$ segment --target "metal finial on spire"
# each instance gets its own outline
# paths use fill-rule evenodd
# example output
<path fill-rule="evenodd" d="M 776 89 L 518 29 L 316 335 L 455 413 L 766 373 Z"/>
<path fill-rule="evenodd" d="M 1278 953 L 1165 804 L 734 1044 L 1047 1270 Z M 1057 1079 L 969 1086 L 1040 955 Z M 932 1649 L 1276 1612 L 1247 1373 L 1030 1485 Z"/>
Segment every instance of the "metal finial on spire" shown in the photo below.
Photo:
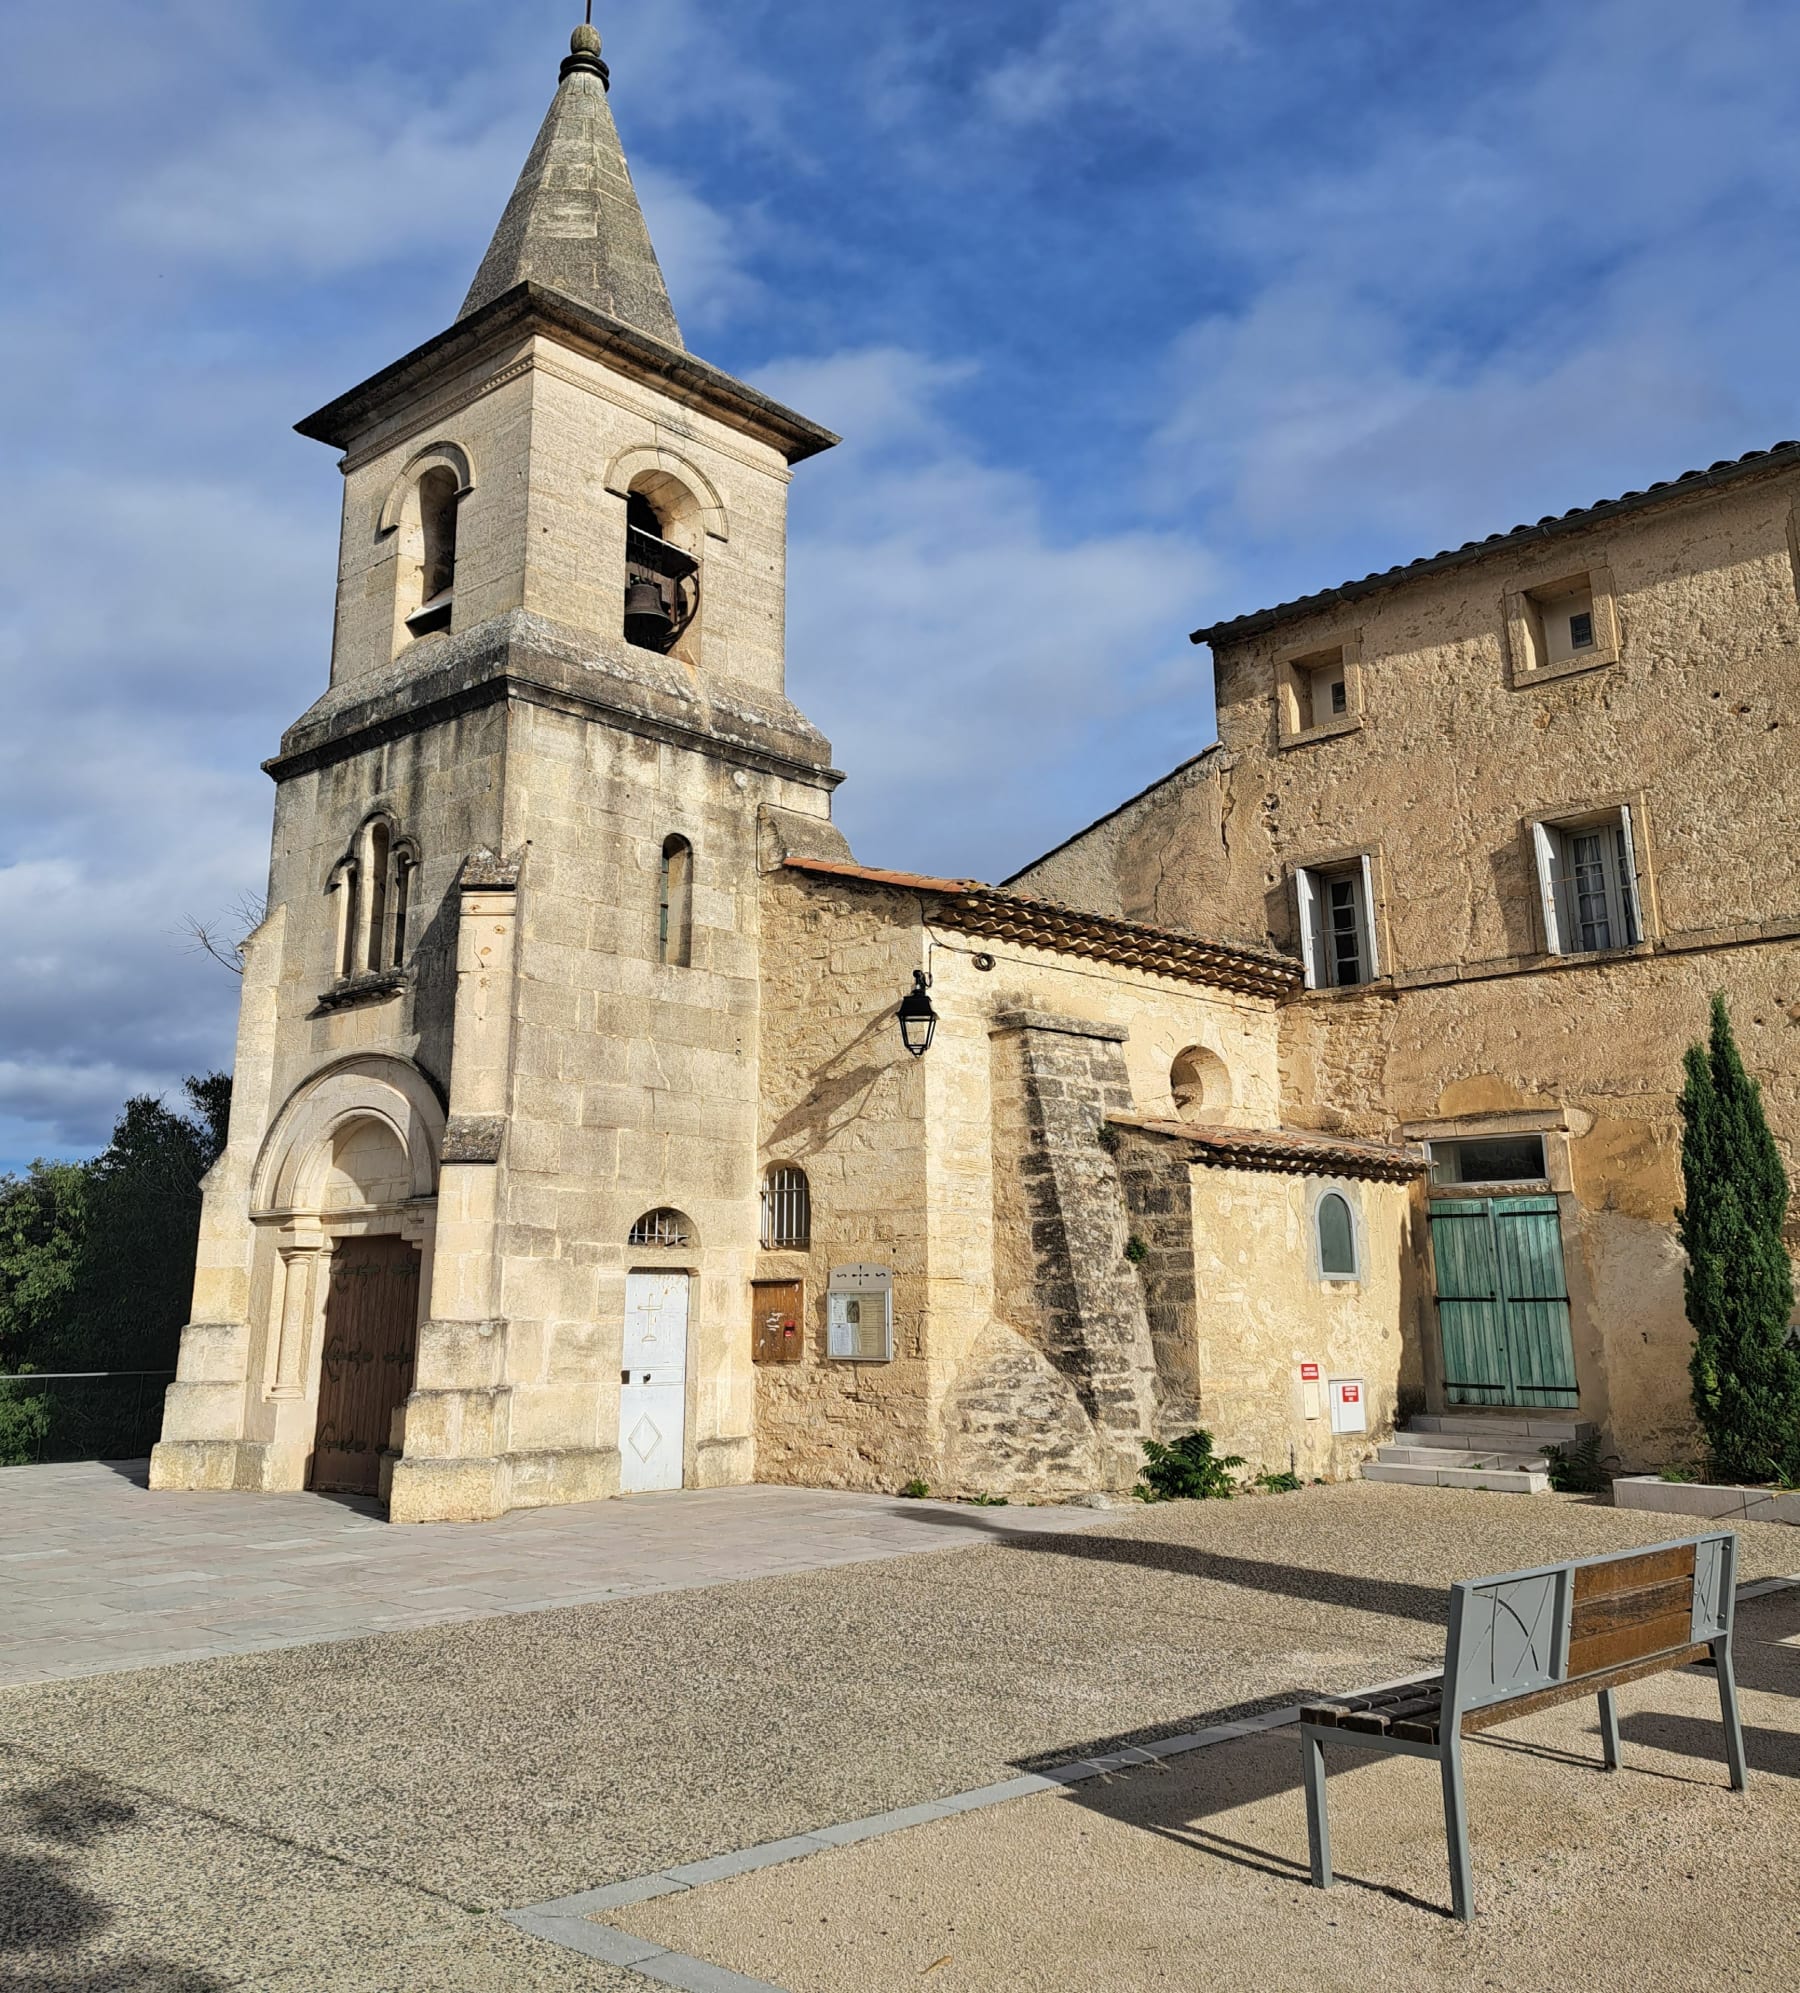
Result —
<path fill-rule="evenodd" d="M 586 22 L 575 30 L 571 37 L 571 52 L 561 65 L 560 78 L 565 81 L 573 74 L 580 72 L 597 76 L 605 87 L 610 88 L 610 75 L 608 67 L 601 57 L 602 44 L 600 34 L 592 25 L 592 0 L 588 0 Z"/>

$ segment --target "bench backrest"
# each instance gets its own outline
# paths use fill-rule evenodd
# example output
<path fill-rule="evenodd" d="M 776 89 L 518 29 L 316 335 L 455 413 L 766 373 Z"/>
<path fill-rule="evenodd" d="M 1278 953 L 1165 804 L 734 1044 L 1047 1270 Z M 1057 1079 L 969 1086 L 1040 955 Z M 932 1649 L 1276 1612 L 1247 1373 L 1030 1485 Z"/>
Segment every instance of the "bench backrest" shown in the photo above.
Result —
<path fill-rule="evenodd" d="M 1444 1709 L 1459 1713 L 1514 1699 L 1729 1635 L 1735 1599 L 1736 1534 L 1726 1531 L 1637 1550 L 1458 1583 L 1453 1587 L 1444 1679 Z"/>

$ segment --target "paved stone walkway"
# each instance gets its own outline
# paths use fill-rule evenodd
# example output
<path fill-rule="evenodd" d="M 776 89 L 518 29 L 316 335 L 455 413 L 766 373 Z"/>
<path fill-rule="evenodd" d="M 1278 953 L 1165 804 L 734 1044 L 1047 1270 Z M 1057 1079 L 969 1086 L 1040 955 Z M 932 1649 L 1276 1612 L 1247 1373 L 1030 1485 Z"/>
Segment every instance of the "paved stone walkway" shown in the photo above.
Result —
<path fill-rule="evenodd" d="M 393 1528 L 373 1502 L 305 1494 L 149 1494 L 142 1462 L 0 1469 L 0 1686 L 59 1680 L 634 1597 L 945 1549 L 990 1540 L 993 1512 L 870 1494 L 766 1486 L 672 1493 L 513 1514 L 491 1523 Z M 1005 1508 L 1007 1530 L 1052 1534 L 1093 1526 L 1104 1512 L 1078 1508 Z"/>

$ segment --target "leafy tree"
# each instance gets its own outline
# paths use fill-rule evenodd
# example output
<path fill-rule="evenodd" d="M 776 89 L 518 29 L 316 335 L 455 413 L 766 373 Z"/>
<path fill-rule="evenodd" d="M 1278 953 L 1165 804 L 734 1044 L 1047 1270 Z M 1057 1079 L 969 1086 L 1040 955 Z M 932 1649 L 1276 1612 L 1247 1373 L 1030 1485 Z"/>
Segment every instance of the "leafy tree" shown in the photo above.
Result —
<path fill-rule="evenodd" d="M 1794 1306 L 1793 1274 L 1783 1235 L 1790 1185 L 1764 1114 L 1759 1085 L 1747 1074 L 1736 1046 L 1723 996 L 1713 997 L 1710 1042 L 1687 1050 L 1682 1094 L 1684 1207 L 1678 1215 L 1678 1236 L 1687 1253 L 1686 1312 L 1697 1336 L 1690 1366 L 1696 1412 L 1709 1444 L 1715 1473 L 1733 1481 L 1792 1477 L 1800 1467 L 1800 1359 L 1786 1342 Z"/>
<path fill-rule="evenodd" d="M 193 1115 L 176 1113 L 151 1095 L 128 1100 L 106 1150 L 90 1164 L 35 1162 L 25 1176 L 0 1178 L 0 1370 L 166 1368 L 187 1315 L 197 1244 L 201 1179 L 223 1149 L 229 1105 L 229 1076 L 214 1074 L 184 1083 Z"/>

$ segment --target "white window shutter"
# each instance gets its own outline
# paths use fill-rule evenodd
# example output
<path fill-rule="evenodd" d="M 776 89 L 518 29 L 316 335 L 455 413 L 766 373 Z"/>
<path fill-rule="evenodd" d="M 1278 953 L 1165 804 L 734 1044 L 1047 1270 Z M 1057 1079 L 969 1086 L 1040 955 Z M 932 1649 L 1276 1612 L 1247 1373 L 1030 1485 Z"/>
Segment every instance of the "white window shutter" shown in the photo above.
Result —
<path fill-rule="evenodd" d="M 1320 950 L 1321 924 L 1317 880 L 1306 869 L 1297 869 L 1295 875 L 1306 988 L 1317 988 L 1322 984 Z"/>
<path fill-rule="evenodd" d="M 1558 849 L 1554 833 L 1544 823 L 1533 823 L 1532 830 L 1542 905 L 1546 943 L 1550 952 L 1559 954 L 1566 951 L 1560 916 L 1557 871 Z"/>
<path fill-rule="evenodd" d="M 1621 891 L 1626 906 L 1630 942 L 1643 941 L 1646 932 L 1643 917 L 1637 870 L 1637 860 L 1632 812 L 1629 806 L 1622 805 L 1619 812 L 1623 860 Z"/>
<path fill-rule="evenodd" d="M 1368 979 L 1373 980 L 1382 974 L 1376 927 L 1376 911 L 1372 859 L 1366 853 L 1361 859 L 1361 910 L 1366 972 Z"/>

